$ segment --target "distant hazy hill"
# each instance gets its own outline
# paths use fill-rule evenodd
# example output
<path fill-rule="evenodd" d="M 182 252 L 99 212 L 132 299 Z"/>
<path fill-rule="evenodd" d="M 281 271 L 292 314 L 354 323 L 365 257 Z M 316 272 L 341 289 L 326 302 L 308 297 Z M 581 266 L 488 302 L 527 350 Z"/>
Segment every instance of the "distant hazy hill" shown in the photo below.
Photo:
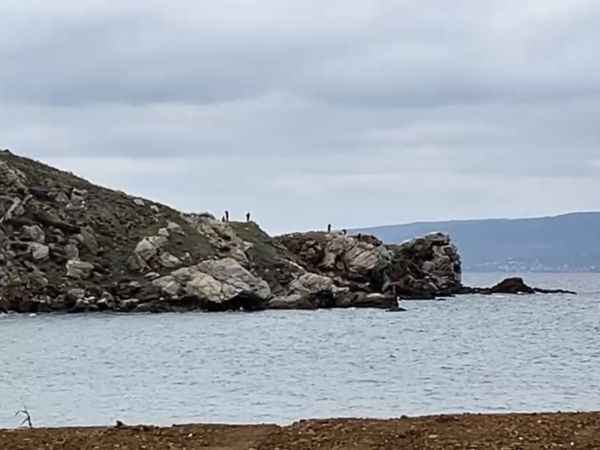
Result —
<path fill-rule="evenodd" d="M 384 226 L 351 231 L 358 232 L 371 233 L 388 243 L 397 243 L 433 231 L 448 232 L 456 243 L 462 256 L 464 270 L 469 271 L 600 271 L 600 211 L 568 214 L 559 216 L 528 219 L 500 219 L 412 223 L 414 224 Z"/>

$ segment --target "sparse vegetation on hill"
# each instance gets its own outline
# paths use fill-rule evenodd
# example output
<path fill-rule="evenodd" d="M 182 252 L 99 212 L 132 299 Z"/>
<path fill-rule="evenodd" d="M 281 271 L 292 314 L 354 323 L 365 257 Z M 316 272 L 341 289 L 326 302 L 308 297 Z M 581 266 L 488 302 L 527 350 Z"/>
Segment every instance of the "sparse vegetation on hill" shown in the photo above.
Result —
<path fill-rule="evenodd" d="M 346 307 L 357 306 L 395 307 L 397 295 L 428 297 L 457 291 L 460 287 L 460 259 L 448 236 L 437 234 L 418 239 L 403 246 L 386 246 L 372 236 L 349 236 L 339 233 L 311 232 L 271 238 L 254 223 L 221 222 L 209 214 L 184 214 L 162 204 L 98 186 L 76 176 L 3 150 L 0 158 L 0 310 L 24 312 L 57 311 L 163 311 L 201 309 L 209 311 L 235 309 Z"/>

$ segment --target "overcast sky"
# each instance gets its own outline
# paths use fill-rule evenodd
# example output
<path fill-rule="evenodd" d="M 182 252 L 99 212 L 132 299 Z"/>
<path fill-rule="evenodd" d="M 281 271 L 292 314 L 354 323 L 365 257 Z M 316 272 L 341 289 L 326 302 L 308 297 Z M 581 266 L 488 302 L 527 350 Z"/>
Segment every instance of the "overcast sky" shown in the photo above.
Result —
<path fill-rule="evenodd" d="M 598 0 L 489 0 L 339 1 L 281 0 L 155 1 L 126 2 L 79 0 L 1 0 L 0 5 L 0 146 L 78 173 L 96 183 L 155 199 L 187 211 L 211 211 L 219 216 L 226 207 L 238 218 L 250 209 L 258 222 L 272 233 L 323 227 L 329 222 L 338 228 L 437 219 L 532 216 L 578 210 L 600 210 L 600 6 Z"/>

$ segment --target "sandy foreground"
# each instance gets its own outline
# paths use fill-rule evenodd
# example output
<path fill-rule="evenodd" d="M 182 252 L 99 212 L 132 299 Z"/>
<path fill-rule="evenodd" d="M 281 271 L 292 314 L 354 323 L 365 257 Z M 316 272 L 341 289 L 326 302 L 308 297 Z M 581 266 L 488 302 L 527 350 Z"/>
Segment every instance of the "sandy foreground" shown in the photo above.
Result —
<path fill-rule="evenodd" d="M 517 414 L 495 415 L 455 415 L 383 420 L 355 419 L 306 420 L 288 426 L 266 425 L 225 425 L 195 424 L 166 427 L 141 426 L 22 429 L 15 430 L 0 430 L 0 450 L 93 450 L 118 449 L 122 450 L 145 449 L 149 450 L 210 449 L 218 450 L 265 449 L 445 449 L 587 449 L 600 450 L 600 412 L 588 413 Z"/>

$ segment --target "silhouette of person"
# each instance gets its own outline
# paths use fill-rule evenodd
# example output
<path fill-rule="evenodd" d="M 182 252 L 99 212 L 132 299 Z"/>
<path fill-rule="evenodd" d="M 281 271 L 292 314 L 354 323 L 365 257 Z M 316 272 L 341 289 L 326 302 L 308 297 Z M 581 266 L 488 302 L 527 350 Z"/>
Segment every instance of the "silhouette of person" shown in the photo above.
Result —
<path fill-rule="evenodd" d="M 246 215 L 246 222 L 250 222 L 251 216 L 250 212 L 247 212 Z"/>
<path fill-rule="evenodd" d="M 344 236 L 348 235 L 347 234 L 347 230 L 345 229 L 342 230 Z"/>
<path fill-rule="evenodd" d="M 332 227 L 332 225 L 330 224 L 328 224 L 327 231 L 329 233 L 331 233 Z"/>
<path fill-rule="evenodd" d="M 225 222 L 229 222 L 229 211 L 227 210 L 224 211 L 225 215 Z"/>

